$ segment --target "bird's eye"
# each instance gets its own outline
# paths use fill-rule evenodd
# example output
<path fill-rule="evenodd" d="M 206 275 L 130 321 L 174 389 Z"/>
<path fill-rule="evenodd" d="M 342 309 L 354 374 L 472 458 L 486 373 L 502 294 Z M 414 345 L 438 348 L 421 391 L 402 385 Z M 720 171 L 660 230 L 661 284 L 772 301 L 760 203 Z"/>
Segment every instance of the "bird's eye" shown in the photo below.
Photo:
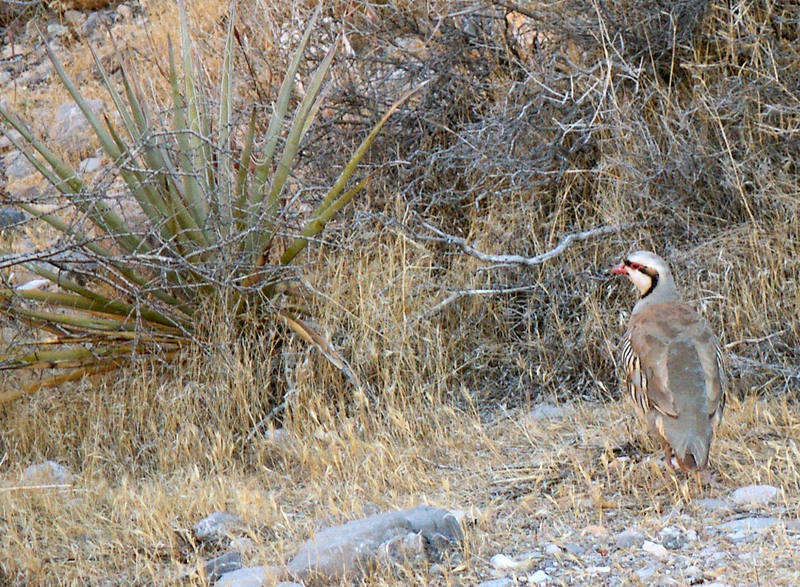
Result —
<path fill-rule="evenodd" d="M 642 265 L 638 263 L 634 262 L 629 262 L 628 265 L 629 268 L 634 270 L 638 270 L 641 269 Z"/>

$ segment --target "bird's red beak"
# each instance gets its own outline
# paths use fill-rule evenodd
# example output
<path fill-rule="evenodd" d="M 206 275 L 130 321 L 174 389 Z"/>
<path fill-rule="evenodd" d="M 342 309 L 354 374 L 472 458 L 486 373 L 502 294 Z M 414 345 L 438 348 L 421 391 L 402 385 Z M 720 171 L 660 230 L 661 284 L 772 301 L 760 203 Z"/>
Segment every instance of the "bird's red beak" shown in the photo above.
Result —
<path fill-rule="evenodd" d="M 624 262 L 622 262 L 617 265 L 616 265 L 612 268 L 611 273 L 617 275 L 627 275 L 628 273 L 628 269 Z"/>

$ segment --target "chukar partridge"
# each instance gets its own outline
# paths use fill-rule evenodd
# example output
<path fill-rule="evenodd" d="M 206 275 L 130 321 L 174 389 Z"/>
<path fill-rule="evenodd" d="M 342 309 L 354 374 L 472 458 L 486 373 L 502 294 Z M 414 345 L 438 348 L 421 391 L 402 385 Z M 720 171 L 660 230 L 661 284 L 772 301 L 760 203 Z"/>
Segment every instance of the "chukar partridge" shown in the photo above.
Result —
<path fill-rule="evenodd" d="M 611 270 L 613 274 L 625 275 L 639 291 L 640 296 L 632 311 L 629 327 L 622 341 L 622 366 L 627 389 L 633 401 L 636 413 L 651 433 L 661 440 L 668 466 L 674 467 L 672 457 L 683 471 L 706 469 L 714 429 L 721 419 L 725 402 L 721 356 L 716 337 L 704 319 L 680 299 L 673 277 L 665 261 L 653 253 L 641 251 L 632 254 Z"/>

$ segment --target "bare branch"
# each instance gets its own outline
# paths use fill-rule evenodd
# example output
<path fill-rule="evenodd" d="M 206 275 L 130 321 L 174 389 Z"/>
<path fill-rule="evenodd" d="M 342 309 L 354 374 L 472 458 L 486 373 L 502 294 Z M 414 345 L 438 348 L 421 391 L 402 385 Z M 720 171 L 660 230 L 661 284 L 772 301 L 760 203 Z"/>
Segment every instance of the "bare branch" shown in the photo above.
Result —
<path fill-rule="evenodd" d="M 467 254 L 482 261 L 506 265 L 522 265 L 531 266 L 541 264 L 561 254 L 575 241 L 580 241 L 617 232 L 631 228 L 636 225 L 632 223 L 617 225 L 603 226 L 580 232 L 570 233 L 563 235 L 558 245 L 554 248 L 544 253 L 531 257 L 507 254 L 499 255 L 484 253 L 469 245 L 465 239 L 446 233 L 426 222 L 421 221 L 422 226 L 439 236 L 436 237 L 421 237 L 427 240 L 432 240 L 458 246 Z"/>

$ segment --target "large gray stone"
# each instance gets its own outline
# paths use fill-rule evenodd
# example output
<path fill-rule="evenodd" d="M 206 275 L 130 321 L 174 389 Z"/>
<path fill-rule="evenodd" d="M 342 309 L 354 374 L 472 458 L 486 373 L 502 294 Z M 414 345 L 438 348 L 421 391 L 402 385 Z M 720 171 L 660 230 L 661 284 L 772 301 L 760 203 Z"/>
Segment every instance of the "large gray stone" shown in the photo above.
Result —
<path fill-rule="evenodd" d="M 4 156 L 5 175 L 10 180 L 14 180 L 26 178 L 38 172 L 34 166 L 20 150 L 13 150 Z"/>
<path fill-rule="evenodd" d="M 62 103 L 58 108 L 49 131 L 50 139 L 65 151 L 75 156 L 83 156 L 88 155 L 96 140 L 94 133 L 88 121 L 78 106 L 72 102 Z M 95 115 L 99 116 L 105 108 L 103 101 L 98 99 L 89 99 L 88 103 L 90 108 Z"/>
<path fill-rule="evenodd" d="M 773 517 L 748 517 L 730 521 L 719 525 L 719 528 L 727 532 L 756 532 L 764 530 L 778 524 L 780 520 Z"/>
<path fill-rule="evenodd" d="M 414 535 L 420 535 L 430 560 L 437 560 L 443 547 L 461 542 L 463 533 L 457 520 L 448 510 L 427 506 L 419 506 L 410 509 L 379 514 L 320 531 L 314 538 L 306 542 L 288 565 L 289 573 L 295 578 L 304 582 L 312 581 L 330 583 L 358 576 L 375 561 L 382 546 L 384 551 L 399 543 L 414 544 Z"/>
<path fill-rule="evenodd" d="M 242 561 L 241 554 L 237 552 L 228 552 L 205 562 L 203 566 L 203 571 L 208 583 L 213 584 L 224 575 L 242 568 Z"/>

